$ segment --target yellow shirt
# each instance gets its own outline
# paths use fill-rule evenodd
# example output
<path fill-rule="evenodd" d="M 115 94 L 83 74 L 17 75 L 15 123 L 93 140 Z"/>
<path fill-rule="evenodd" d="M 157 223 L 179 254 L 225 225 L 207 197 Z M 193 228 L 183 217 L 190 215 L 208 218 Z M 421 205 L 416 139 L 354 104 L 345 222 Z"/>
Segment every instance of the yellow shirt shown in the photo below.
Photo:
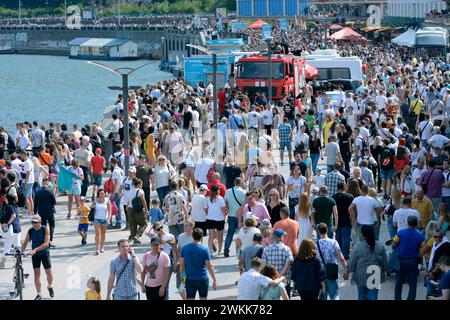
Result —
<path fill-rule="evenodd" d="M 155 145 L 154 138 L 152 134 L 149 134 L 146 139 L 146 154 L 148 159 L 154 159 L 155 157 Z"/>
<path fill-rule="evenodd" d="M 85 206 L 80 206 L 77 211 L 77 215 L 80 216 L 79 224 L 89 224 L 88 216 L 89 214 L 90 209 L 89 208 Z"/>
<path fill-rule="evenodd" d="M 426 246 L 430 249 L 425 256 L 426 262 L 429 262 L 431 253 L 431 249 L 433 246 L 434 242 L 434 238 L 432 237 L 426 242 Z"/>
<path fill-rule="evenodd" d="M 421 111 L 423 106 L 423 102 L 419 99 L 415 99 L 411 101 L 410 109 L 414 111 L 416 115 L 419 115 Z"/>
<path fill-rule="evenodd" d="M 324 144 L 327 145 L 328 143 L 329 131 L 331 127 L 334 122 L 334 120 L 326 122 L 323 125 Z"/>
<path fill-rule="evenodd" d="M 101 292 L 100 294 L 95 291 L 93 292 L 89 289 L 87 289 L 85 293 L 85 300 L 101 300 Z"/>
<path fill-rule="evenodd" d="M 421 200 L 416 199 L 412 200 L 412 208 L 417 210 L 419 213 L 420 217 L 419 224 L 419 228 L 425 228 L 429 222 L 429 221 L 433 220 L 434 215 L 434 211 L 433 206 L 430 200 L 423 198 L 425 199 Z"/>

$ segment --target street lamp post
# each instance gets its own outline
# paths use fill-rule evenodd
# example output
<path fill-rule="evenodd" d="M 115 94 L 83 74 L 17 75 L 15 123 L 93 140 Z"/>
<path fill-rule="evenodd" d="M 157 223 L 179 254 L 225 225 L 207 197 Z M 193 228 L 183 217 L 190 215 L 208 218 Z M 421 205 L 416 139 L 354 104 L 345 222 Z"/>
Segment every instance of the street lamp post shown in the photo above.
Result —
<path fill-rule="evenodd" d="M 92 61 L 88 61 L 87 63 L 95 65 L 105 69 L 113 73 L 122 77 L 122 87 L 110 87 L 110 89 L 117 90 L 115 89 L 122 90 L 123 94 L 123 98 L 124 122 L 123 124 L 124 128 L 124 146 L 125 174 L 127 174 L 129 169 L 130 152 L 129 133 L 129 122 L 128 99 L 128 92 L 129 88 L 128 83 L 128 76 L 132 73 L 150 64 L 151 63 L 147 63 L 136 68 L 114 68 L 105 64 L 97 62 Z"/>
<path fill-rule="evenodd" d="M 272 100 L 272 61 L 271 57 L 272 53 L 272 45 L 271 40 L 270 38 L 266 40 L 268 47 L 268 102 L 271 102 Z"/>
<path fill-rule="evenodd" d="M 21 6 L 22 8 L 21 0 L 19 0 L 18 5 L 19 22 L 20 27 L 22 25 L 21 14 Z"/>

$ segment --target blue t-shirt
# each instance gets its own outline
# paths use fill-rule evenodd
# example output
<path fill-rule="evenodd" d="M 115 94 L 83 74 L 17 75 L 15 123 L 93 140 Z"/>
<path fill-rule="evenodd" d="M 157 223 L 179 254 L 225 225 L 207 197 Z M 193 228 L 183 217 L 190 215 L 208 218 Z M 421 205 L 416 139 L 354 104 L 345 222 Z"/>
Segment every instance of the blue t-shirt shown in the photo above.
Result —
<path fill-rule="evenodd" d="M 418 258 L 419 250 L 425 240 L 425 238 L 419 231 L 415 229 L 408 228 L 400 231 L 397 234 L 394 238 L 395 242 L 399 243 L 398 248 L 398 255 L 400 259 L 409 259 Z"/>
<path fill-rule="evenodd" d="M 192 243 L 184 246 L 181 251 L 181 257 L 183 257 L 185 261 L 185 265 L 186 279 L 193 280 L 208 280 L 207 268 L 205 262 L 211 259 L 210 253 L 207 247 L 199 244 Z"/>
<path fill-rule="evenodd" d="M 159 208 L 150 208 L 147 218 L 151 221 L 151 224 L 153 224 L 164 219 L 164 215 L 161 209 Z"/>
<path fill-rule="evenodd" d="M 440 281 L 439 282 L 439 290 L 441 293 L 442 295 L 442 290 L 446 289 L 450 289 L 450 271 L 447 271 L 442 277 Z"/>

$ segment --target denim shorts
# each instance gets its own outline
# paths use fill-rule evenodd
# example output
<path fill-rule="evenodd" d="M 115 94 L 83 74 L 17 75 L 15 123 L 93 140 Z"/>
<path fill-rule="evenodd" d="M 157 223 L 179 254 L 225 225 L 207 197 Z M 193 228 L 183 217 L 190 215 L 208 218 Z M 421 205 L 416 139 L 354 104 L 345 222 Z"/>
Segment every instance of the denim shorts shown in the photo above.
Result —
<path fill-rule="evenodd" d="M 76 195 L 81 195 L 81 184 L 74 184 L 73 183 L 72 188 L 69 193 L 69 194 Z"/>
<path fill-rule="evenodd" d="M 380 176 L 382 180 L 393 180 L 394 172 L 393 168 L 392 170 L 385 170 L 381 169 Z"/>
<path fill-rule="evenodd" d="M 25 197 L 32 197 L 32 190 L 33 184 L 24 184 L 23 187 L 23 192 Z"/>
<path fill-rule="evenodd" d="M 284 149 L 288 149 L 286 150 L 290 151 L 292 150 L 291 146 L 291 142 L 288 143 L 283 141 L 280 141 L 280 151 L 284 151 Z"/>
<path fill-rule="evenodd" d="M 200 298 L 206 298 L 208 294 L 209 281 L 208 279 L 204 280 L 192 280 L 186 279 L 185 287 L 186 291 L 186 295 L 188 299 L 195 299 L 195 297 L 198 290 L 199 293 Z"/>
<path fill-rule="evenodd" d="M 78 232 L 87 232 L 88 230 L 89 224 L 79 224 L 78 228 Z"/>
<path fill-rule="evenodd" d="M 100 187 L 102 183 L 102 174 L 93 174 L 93 184 L 94 186 L 98 186 Z"/>
<path fill-rule="evenodd" d="M 97 224 L 101 225 L 105 225 L 107 224 L 107 220 L 105 219 L 94 219 L 94 222 Z"/>

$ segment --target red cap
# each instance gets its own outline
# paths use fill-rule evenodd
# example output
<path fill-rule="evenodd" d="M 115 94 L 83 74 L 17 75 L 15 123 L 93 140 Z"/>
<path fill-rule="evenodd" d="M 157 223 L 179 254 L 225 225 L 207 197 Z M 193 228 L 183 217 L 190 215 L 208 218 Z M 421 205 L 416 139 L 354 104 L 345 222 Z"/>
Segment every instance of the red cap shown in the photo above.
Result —
<path fill-rule="evenodd" d="M 99 148 L 96 148 L 95 152 L 97 153 L 95 154 L 101 154 L 102 152 L 103 151 Z"/>

